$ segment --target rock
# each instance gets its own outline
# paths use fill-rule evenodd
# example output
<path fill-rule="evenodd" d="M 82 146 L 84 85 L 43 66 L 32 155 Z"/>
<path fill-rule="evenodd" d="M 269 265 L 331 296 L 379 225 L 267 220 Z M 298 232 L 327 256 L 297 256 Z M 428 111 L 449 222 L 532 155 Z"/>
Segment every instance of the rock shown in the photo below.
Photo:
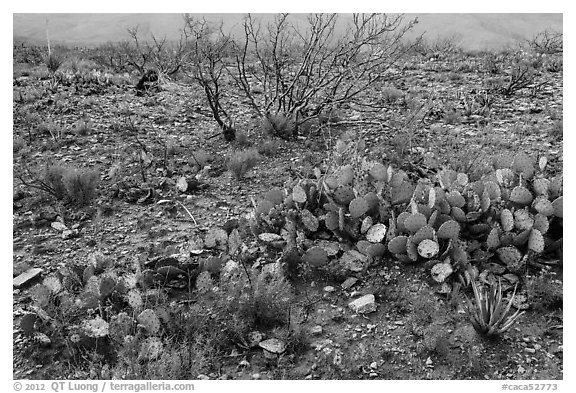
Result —
<path fill-rule="evenodd" d="M 40 268 L 32 268 L 21 274 L 15 278 L 13 280 L 13 285 L 16 289 L 21 287 L 42 273 L 44 271 Z"/>
<path fill-rule="evenodd" d="M 280 340 L 273 338 L 259 342 L 259 345 L 264 351 L 265 356 L 268 358 L 275 358 L 279 355 L 285 352 L 286 348 L 286 344 Z"/>
<path fill-rule="evenodd" d="M 325 288 L 324 286 L 324 291 L 330 293 L 335 291 L 336 289 L 332 286 L 326 286 Z"/>
<path fill-rule="evenodd" d="M 200 380 L 210 380 L 210 379 L 207 375 L 201 374 L 197 376 L 197 379 Z"/>
<path fill-rule="evenodd" d="M 354 277 L 348 277 L 341 285 L 341 287 L 345 290 L 350 289 L 354 284 L 358 282 L 358 279 Z"/>
<path fill-rule="evenodd" d="M 318 325 L 317 325 L 312 328 L 311 327 L 310 333 L 311 335 L 316 336 L 321 335 L 323 332 L 322 326 Z"/>
<path fill-rule="evenodd" d="M 259 373 L 256 373 L 252 375 L 252 379 L 257 380 L 259 380 L 261 377 Z"/>
<path fill-rule="evenodd" d="M 351 302 L 348 305 L 354 312 L 359 313 L 368 313 L 376 311 L 376 307 L 375 298 L 373 294 L 363 295 L 362 297 Z"/>

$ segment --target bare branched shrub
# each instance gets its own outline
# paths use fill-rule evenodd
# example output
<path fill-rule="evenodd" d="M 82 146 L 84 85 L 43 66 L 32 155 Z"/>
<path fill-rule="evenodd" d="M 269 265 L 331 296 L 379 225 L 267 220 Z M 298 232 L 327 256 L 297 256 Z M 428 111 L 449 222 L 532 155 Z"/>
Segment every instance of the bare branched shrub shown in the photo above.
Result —
<path fill-rule="evenodd" d="M 235 132 L 232 119 L 226 110 L 223 101 L 223 94 L 221 90 L 223 82 L 223 74 L 226 69 L 225 59 L 232 46 L 231 37 L 223 33 L 221 25 L 217 28 L 206 21 L 193 18 L 189 15 L 185 15 L 185 27 L 184 31 L 189 43 L 190 52 L 189 61 L 186 68 L 186 74 L 194 80 L 203 89 L 214 119 L 222 130 L 225 141 L 231 141 L 235 139 Z"/>
<path fill-rule="evenodd" d="M 379 83 L 387 79 L 387 71 L 409 48 L 400 41 L 416 21 L 404 24 L 402 15 L 372 14 L 354 14 L 343 33 L 338 33 L 336 27 L 339 22 L 336 14 L 309 14 L 304 28 L 291 22 L 288 13 L 275 16 L 274 21 L 265 26 L 250 14 L 244 20 L 244 37 L 236 46 L 236 69 L 231 74 L 258 116 L 269 119 L 279 113 L 295 122 L 296 127 L 316 117 L 322 112 L 344 106 L 359 106 L 376 110 L 370 99 L 372 93 Z"/>
<path fill-rule="evenodd" d="M 554 54 L 563 53 L 563 33 L 556 31 L 545 30 L 535 35 L 532 39 L 528 40 L 528 46 L 535 52 L 539 54 L 548 54 L 546 55 Z"/>

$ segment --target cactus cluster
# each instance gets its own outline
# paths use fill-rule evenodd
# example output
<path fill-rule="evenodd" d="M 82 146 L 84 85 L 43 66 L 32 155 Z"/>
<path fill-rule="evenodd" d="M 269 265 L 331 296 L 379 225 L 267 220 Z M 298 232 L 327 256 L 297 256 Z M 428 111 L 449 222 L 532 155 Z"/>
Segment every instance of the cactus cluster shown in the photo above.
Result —
<path fill-rule="evenodd" d="M 287 185 L 286 189 L 277 188 L 270 191 L 256 203 L 251 226 L 256 234 L 277 234 L 281 246 L 298 249 L 303 261 L 314 267 L 326 266 L 344 252 L 349 263 L 348 251 L 329 245 L 335 241 L 355 246 L 361 256 L 355 259 L 361 260 L 384 256 L 388 252 L 400 261 L 410 263 L 425 261 L 437 281 L 442 282 L 453 272 L 458 272 L 461 278 L 471 271 L 470 266 L 476 261 L 495 263 L 503 267 L 503 271 L 518 273 L 526 260 L 544 252 L 562 248 L 562 174 L 548 179 L 545 174 L 546 159 L 542 158 L 538 163 L 526 154 L 519 153 L 513 156 L 498 157 L 494 162 L 494 170 L 477 181 L 470 181 L 467 174 L 447 169 L 440 170 L 433 178 L 413 182 L 405 172 L 378 162 L 369 161 L 350 155 L 331 171 L 315 171 L 316 179 L 302 179 Z M 342 158 L 350 148 L 340 140 L 335 148 Z"/>

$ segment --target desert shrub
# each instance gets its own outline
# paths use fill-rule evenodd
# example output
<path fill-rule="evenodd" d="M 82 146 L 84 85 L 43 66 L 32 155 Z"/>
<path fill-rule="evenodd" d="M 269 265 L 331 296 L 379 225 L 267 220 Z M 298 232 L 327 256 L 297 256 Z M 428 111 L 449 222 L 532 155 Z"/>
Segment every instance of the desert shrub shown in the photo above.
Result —
<path fill-rule="evenodd" d="M 382 98 L 386 103 L 391 104 L 395 103 L 396 102 L 404 96 L 404 92 L 392 86 L 387 86 L 382 89 L 381 94 Z"/>
<path fill-rule="evenodd" d="M 260 159 L 260 155 L 256 149 L 246 149 L 248 150 L 237 151 L 233 152 L 229 157 L 227 163 L 227 169 L 233 174 L 236 179 L 242 179 L 247 172 L 255 166 Z"/>
<path fill-rule="evenodd" d="M 63 173 L 62 181 L 65 187 L 67 194 L 67 196 L 73 204 L 80 206 L 88 205 L 94 197 L 97 184 L 98 184 L 99 176 L 98 172 L 91 170 L 78 169 L 74 168 L 69 168 Z"/>
<path fill-rule="evenodd" d="M 554 121 L 549 130 L 549 133 L 553 138 L 558 139 L 562 139 L 563 137 L 563 120 L 561 119 L 559 120 Z"/>
<path fill-rule="evenodd" d="M 279 141 L 275 139 L 266 139 L 259 144 L 257 148 L 258 152 L 259 153 L 265 156 L 269 157 L 274 156 L 277 152 L 280 145 Z"/>
<path fill-rule="evenodd" d="M 235 142 L 236 146 L 241 147 L 248 147 L 252 144 L 248 136 L 245 132 L 237 131 L 236 133 Z"/>
<path fill-rule="evenodd" d="M 56 199 L 64 201 L 80 207 L 88 205 L 94 197 L 99 178 L 99 174 L 95 171 L 68 167 L 57 165 L 48 165 L 45 172 L 44 182 L 47 187 L 46 191 L 52 194 Z"/>
<path fill-rule="evenodd" d="M 92 122 L 87 119 L 88 118 L 83 118 L 78 121 L 75 126 L 75 133 L 80 136 L 85 136 L 90 134 L 92 130 Z"/>
<path fill-rule="evenodd" d="M 199 149 L 190 153 L 190 160 L 189 160 L 191 165 L 200 169 L 204 168 L 209 162 L 213 160 L 213 157 L 205 151 L 201 149 Z"/>
<path fill-rule="evenodd" d="M 60 68 L 64 61 L 64 59 L 58 55 L 54 53 L 51 53 L 44 58 L 44 62 L 50 72 L 54 73 Z"/>
<path fill-rule="evenodd" d="M 552 31 L 546 30 L 535 35 L 532 39 L 528 41 L 528 46 L 535 52 L 541 54 L 555 54 L 563 52 L 563 33 L 556 31 Z"/>
<path fill-rule="evenodd" d="M 264 134 L 270 136 L 275 136 L 280 137 L 284 139 L 288 139 L 294 136 L 296 132 L 296 124 L 288 116 L 278 113 L 280 114 L 272 114 L 263 118 L 261 124 L 261 128 Z"/>

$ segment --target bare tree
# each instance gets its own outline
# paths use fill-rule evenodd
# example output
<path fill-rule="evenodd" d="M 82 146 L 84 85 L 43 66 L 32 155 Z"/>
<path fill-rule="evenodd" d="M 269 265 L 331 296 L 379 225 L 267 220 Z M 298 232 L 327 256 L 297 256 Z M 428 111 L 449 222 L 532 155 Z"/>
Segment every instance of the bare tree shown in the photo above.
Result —
<path fill-rule="evenodd" d="M 243 40 L 237 44 L 236 69 L 232 75 L 258 115 L 268 119 L 278 114 L 291 117 L 297 126 L 317 116 L 324 110 L 330 110 L 344 104 L 348 105 L 371 106 L 370 94 L 377 84 L 388 77 L 386 71 L 410 48 L 402 44 L 401 39 L 416 21 L 403 24 L 403 15 L 371 14 L 354 14 L 343 33 L 338 31 L 338 16 L 334 14 L 312 14 L 308 16 L 304 30 L 290 21 L 288 14 L 281 14 L 265 27 L 251 15 L 246 16 L 243 24 L 244 30 Z M 255 96 L 254 91 L 262 91 L 262 98 Z"/>
<path fill-rule="evenodd" d="M 224 73 L 227 67 L 224 60 L 232 47 L 231 37 L 222 31 L 222 23 L 217 28 L 209 23 L 204 19 L 196 19 L 189 15 L 185 15 L 185 34 L 189 44 L 189 61 L 186 67 L 186 72 L 203 90 L 214 119 L 222 130 L 225 141 L 231 141 L 235 139 L 235 132 L 232 119 L 222 104 L 223 97 L 222 86 Z"/>

